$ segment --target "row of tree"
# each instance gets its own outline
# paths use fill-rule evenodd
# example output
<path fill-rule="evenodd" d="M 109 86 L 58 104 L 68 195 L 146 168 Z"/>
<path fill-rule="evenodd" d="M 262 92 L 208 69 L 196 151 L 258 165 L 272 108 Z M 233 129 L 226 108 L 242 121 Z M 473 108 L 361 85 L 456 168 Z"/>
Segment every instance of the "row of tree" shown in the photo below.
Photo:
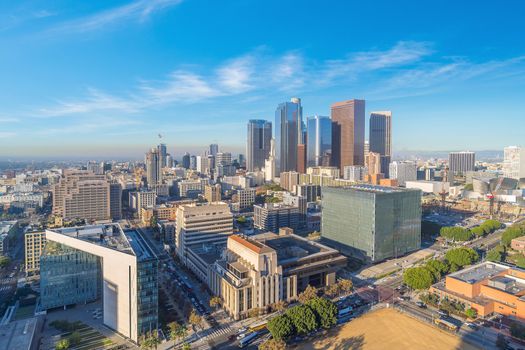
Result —
<path fill-rule="evenodd" d="M 307 334 L 321 327 L 327 329 L 336 324 L 338 311 L 336 305 L 328 299 L 316 296 L 305 303 L 291 307 L 283 314 L 275 317 L 270 320 L 267 327 L 275 340 L 285 340 L 296 334 Z"/>
<path fill-rule="evenodd" d="M 493 232 L 501 227 L 502 225 L 499 221 L 495 220 L 487 220 L 480 225 L 471 229 L 467 229 L 462 227 L 454 226 L 448 226 L 440 228 L 440 235 L 445 238 L 450 240 L 457 241 L 466 241 L 470 240 L 475 237 L 480 237 Z"/>
<path fill-rule="evenodd" d="M 424 265 L 415 267 L 409 268 L 404 271 L 403 278 L 404 283 L 413 289 L 427 289 L 434 283 L 440 280 L 445 274 L 457 271 L 463 267 L 474 263 L 479 260 L 479 255 L 472 248 L 460 247 L 448 251 L 445 255 L 444 260 L 432 259 L 426 262 Z"/>

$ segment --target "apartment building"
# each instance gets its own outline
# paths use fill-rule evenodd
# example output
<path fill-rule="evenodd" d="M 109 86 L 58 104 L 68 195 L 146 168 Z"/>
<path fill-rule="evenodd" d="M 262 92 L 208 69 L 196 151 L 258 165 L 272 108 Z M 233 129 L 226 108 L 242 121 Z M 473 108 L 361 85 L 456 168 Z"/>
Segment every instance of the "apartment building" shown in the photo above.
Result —
<path fill-rule="evenodd" d="M 39 232 L 29 232 L 25 233 L 24 237 L 25 243 L 25 265 L 26 277 L 30 277 L 34 276 L 39 275 L 40 271 L 40 257 L 44 249 L 46 241 L 45 232 L 41 231 Z"/>
<path fill-rule="evenodd" d="M 213 185 L 205 185 L 204 190 L 204 197 L 208 203 L 218 202 L 221 201 L 221 186 L 220 184 L 217 184 Z"/>

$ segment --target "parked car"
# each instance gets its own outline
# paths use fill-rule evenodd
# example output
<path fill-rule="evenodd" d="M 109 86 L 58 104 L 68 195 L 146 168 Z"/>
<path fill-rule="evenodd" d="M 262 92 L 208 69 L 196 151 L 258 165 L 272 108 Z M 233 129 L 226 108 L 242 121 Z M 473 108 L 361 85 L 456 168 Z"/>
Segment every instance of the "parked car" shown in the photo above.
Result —
<path fill-rule="evenodd" d="M 418 301 L 417 300 L 416 305 L 421 308 L 425 308 L 427 307 L 426 304 L 420 301 Z"/>

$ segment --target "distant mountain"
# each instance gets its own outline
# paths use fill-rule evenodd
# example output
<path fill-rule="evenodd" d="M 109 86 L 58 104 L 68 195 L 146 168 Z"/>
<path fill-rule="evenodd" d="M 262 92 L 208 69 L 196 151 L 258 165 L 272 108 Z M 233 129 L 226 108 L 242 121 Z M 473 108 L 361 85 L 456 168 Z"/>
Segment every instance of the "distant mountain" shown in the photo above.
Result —
<path fill-rule="evenodd" d="M 427 151 L 405 150 L 394 152 L 394 159 L 408 159 L 428 159 L 432 158 L 443 159 L 448 159 L 449 153 L 454 151 Z M 481 151 L 474 151 L 476 154 L 476 160 L 485 161 L 503 161 L 503 150 L 483 150 Z"/>

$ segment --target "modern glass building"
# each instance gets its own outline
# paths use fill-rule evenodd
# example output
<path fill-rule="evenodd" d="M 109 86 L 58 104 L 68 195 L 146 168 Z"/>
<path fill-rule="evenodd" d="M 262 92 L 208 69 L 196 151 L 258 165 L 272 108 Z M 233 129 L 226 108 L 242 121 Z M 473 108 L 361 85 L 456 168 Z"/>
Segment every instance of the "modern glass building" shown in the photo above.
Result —
<path fill-rule="evenodd" d="M 369 151 L 378 153 L 380 154 L 381 172 L 387 177 L 389 177 L 389 165 L 392 155 L 392 115 L 391 111 L 382 111 L 378 112 L 372 112 L 370 116 L 369 127 Z"/>
<path fill-rule="evenodd" d="M 389 258 L 401 256 L 409 252 L 419 249 L 421 244 L 421 190 L 365 185 L 356 185 L 354 186 L 333 188 L 324 186 L 322 193 L 322 223 L 321 232 L 323 240 L 328 244 L 335 247 L 345 254 L 365 262 L 378 262 Z"/>
<path fill-rule="evenodd" d="M 247 128 L 247 150 L 246 148 L 247 160 L 246 165 L 247 171 L 251 172 L 264 169 L 265 164 L 265 160 L 269 158 L 270 149 L 270 145 L 272 137 L 272 126 L 271 122 L 264 120 L 249 120 Z"/>
<path fill-rule="evenodd" d="M 330 166 L 331 151 L 332 145 L 332 123 L 330 118 L 325 116 L 314 116 L 307 119 L 307 167 L 318 166 Z"/>
<path fill-rule="evenodd" d="M 290 102 L 285 102 L 278 105 L 275 114 L 275 123 L 274 127 L 275 131 L 275 156 L 276 169 L 275 173 L 277 177 L 281 172 L 292 171 L 297 171 L 298 157 L 297 145 L 302 142 L 303 129 L 301 100 L 298 98 L 292 98 Z"/>
<path fill-rule="evenodd" d="M 137 343 L 141 335 L 158 328 L 158 259 L 152 250 L 138 232 L 133 230 L 123 231 L 118 224 L 106 224 L 49 230 L 45 231 L 47 243 L 41 258 L 41 288 L 40 309 L 44 310 L 103 299 L 103 324 Z"/>

